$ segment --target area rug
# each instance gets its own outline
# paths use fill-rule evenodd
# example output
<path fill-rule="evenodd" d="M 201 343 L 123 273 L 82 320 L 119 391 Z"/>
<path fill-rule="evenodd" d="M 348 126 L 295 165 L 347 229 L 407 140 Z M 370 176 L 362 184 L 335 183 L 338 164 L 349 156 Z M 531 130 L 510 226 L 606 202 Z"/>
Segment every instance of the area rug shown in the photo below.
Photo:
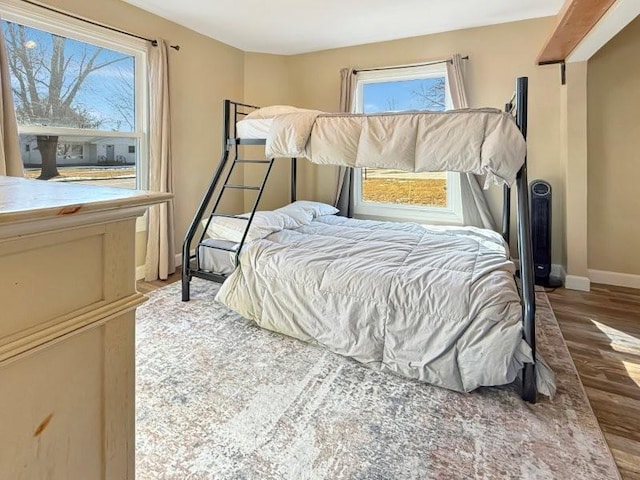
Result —
<path fill-rule="evenodd" d="M 294 479 L 501 479 L 617 479 L 619 475 L 580 382 L 545 293 L 538 292 L 538 346 L 557 376 L 558 391 L 553 401 L 543 397 L 536 405 L 523 403 L 516 385 L 481 389 L 469 394 L 457 393 L 369 369 L 356 362 L 281 335 L 263 330 L 214 301 L 217 284 L 193 279 L 191 302 L 180 301 L 180 285 L 176 283 L 151 293 L 150 300 L 137 311 L 137 380 L 136 471 L 138 479 Z"/>

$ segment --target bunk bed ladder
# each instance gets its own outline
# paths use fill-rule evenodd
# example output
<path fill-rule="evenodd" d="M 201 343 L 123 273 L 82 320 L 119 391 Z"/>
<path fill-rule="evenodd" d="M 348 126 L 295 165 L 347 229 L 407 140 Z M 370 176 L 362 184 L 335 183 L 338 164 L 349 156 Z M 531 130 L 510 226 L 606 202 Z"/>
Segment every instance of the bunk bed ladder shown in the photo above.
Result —
<path fill-rule="evenodd" d="M 219 191 L 196 247 L 196 255 L 189 255 L 189 261 L 195 261 L 195 268 L 186 265 L 186 272 L 187 278 L 185 278 L 185 269 L 183 264 L 183 301 L 189 301 L 189 282 L 192 276 L 200 277 L 219 282 L 225 281 L 225 276 L 214 272 L 202 271 L 200 264 L 200 252 L 202 248 L 207 248 L 235 253 L 235 262 L 237 266 L 239 254 L 244 244 L 264 190 L 275 159 L 263 160 L 253 160 L 239 159 L 236 154 Z M 204 243 L 206 232 L 210 224 L 216 217 L 231 218 L 246 222 L 246 225 L 241 240 L 237 243 L 229 241 L 218 241 L 212 244 Z M 249 214 L 240 215 L 220 212 L 220 206 L 223 196 L 230 190 L 255 191 L 257 194 Z M 263 164 L 266 168 L 263 178 L 259 185 L 252 185 L 229 183 L 237 164 Z M 195 216 L 200 219 L 203 215 Z"/>
<path fill-rule="evenodd" d="M 274 159 L 264 160 L 254 160 L 238 159 L 236 155 L 225 180 L 222 186 L 200 239 L 198 246 L 201 247 L 217 249 L 236 253 L 235 263 L 237 264 L 239 252 L 246 239 L 249 229 L 263 193 L 271 170 L 273 165 Z M 246 222 L 246 226 L 241 239 L 240 243 L 226 242 L 231 245 L 208 245 L 202 243 L 206 232 L 211 222 L 216 217 L 224 217 L 237 219 Z M 218 211 L 223 195 L 228 189 L 250 191 L 258 191 L 251 210 L 248 216 L 246 214 L 240 215 L 221 213 Z M 264 176 L 260 185 L 233 184 L 229 183 L 236 164 L 248 164 L 246 163 L 267 165 Z M 199 258 L 196 258 L 196 262 L 199 262 Z"/>
<path fill-rule="evenodd" d="M 239 117 L 246 114 L 238 111 L 238 107 L 253 109 L 258 108 L 251 106 L 225 100 L 224 109 L 223 141 L 224 151 L 213 177 L 187 232 L 183 245 L 182 256 L 182 301 L 189 301 L 190 295 L 190 280 L 195 276 L 222 283 L 227 278 L 223 274 L 202 270 L 200 263 L 200 252 L 203 247 L 235 253 L 235 262 L 237 266 L 239 254 L 246 239 L 253 219 L 262 196 L 275 159 L 247 159 L 239 158 L 238 145 L 246 143 L 236 138 L 236 124 Z M 222 241 L 211 243 L 204 243 L 206 232 L 215 217 L 232 218 L 247 222 L 243 233 L 240 242 Z M 249 214 L 240 215 L 220 212 L 220 207 L 223 196 L 230 190 L 251 191 L 258 192 Z M 230 183 L 235 167 L 239 164 L 254 164 L 266 166 L 263 178 L 259 185 L 249 185 L 242 183 Z M 195 253 L 191 254 L 191 245 L 201 222 L 206 218 L 206 223 L 195 248 Z M 220 182 L 228 164 L 231 151 L 235 154 L 221 185 Z M 207 218 L 206 211 L 211 205 L 216 189 L 218 193 Z M 250 145 L 254 142 L 245 142 Z"/>

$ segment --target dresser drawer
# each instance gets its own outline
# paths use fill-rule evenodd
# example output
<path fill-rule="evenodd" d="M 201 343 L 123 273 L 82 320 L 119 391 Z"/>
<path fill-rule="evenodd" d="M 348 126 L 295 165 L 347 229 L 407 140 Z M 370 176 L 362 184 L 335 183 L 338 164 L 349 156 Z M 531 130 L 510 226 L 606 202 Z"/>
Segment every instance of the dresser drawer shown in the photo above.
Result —
<path fill-rule="evenodd" d="M 11 360 L 0 362 L 0 423 L 2 430 L 0 437 L 0 479 L 103 480 L 132 480 L 134 476 L 134 337 L 135 313 L 131 311 L 120 315 L 103 324 L 74 332 L 63 339 L 51 342 Z"/>
<path fill-rule="evenodd" d="M 55 338 L 56 327 L 69 319 L 135 293 L 134 249 L 133 234 L 136 220 L 128 220 L 105 224 L 26 236 L 15 239 L 0 241 L 0 291 L 3 297 L 3 303 L 0 315 L 0 354 L 3 345 L 17 341 L 22 337 L 32 336 L 39 331 L 50 329 L 51 333 L 47 339 Z"/>

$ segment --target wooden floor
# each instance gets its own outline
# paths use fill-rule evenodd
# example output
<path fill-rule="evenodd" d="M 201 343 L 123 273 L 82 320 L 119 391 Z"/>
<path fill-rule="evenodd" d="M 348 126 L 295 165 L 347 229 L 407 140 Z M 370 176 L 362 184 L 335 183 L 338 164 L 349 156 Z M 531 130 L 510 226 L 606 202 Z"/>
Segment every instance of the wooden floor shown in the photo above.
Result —
<path fill-rule="evenodd" d="M 560 289 L 548 294 L 553 308 L 591 404 L 624 480 L 640 480 L 640 290 L 594 284 L 590 293 Z"/>
<path fill-rule="evenodd" d="M 640 290 L 629 289 L 592 284 L 592 292 L 586 293 L 560 289 L 548 293 L 554 311 L 594 411 L 624 480 L 640 480 Z M 138 282 L 138 290 L 144 294 L 171 283 L 180 280 L 180 274 L 174 274 L 165 282 Z"/>
<path fill-rule="evenodd" d="M 140 281 L 137 282 L 137 289 L 140 293 L 147 294 L 157 289 L 161 288 L 177 281 L 181 281 L 181 275 L 179 271 L 170 276 L 166 281 L 157 280 L 152 282 Z"/>

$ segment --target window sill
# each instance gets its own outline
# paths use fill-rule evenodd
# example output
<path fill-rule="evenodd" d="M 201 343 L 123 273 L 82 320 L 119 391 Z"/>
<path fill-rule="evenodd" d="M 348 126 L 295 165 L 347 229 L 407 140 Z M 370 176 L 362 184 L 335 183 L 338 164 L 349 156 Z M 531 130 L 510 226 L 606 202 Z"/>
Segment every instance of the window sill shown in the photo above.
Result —
<path fill-rule="evenodd" d="M 392 215 L 371 214 L 355 213 L 353 217 L 357 219 L 396 222 L 410 222 L 428 225 L 444 225 L 463 226 L 464 224 L 461 217 L 452 213 L 450 214 L 422 215 Z"/>
<path fill-rule="evenodd" d="M 357 202 L 354 206 L 354 215 L 356 218 L 385 221 L 408 222 L 413 222 L 421 224 L 442 225 L 453 225 L 460 226 L 464 224 L 461 206 L 458 202 L 454 202 L 454 207 L 435 207 L 399 204 L 366 202 Z"/>

